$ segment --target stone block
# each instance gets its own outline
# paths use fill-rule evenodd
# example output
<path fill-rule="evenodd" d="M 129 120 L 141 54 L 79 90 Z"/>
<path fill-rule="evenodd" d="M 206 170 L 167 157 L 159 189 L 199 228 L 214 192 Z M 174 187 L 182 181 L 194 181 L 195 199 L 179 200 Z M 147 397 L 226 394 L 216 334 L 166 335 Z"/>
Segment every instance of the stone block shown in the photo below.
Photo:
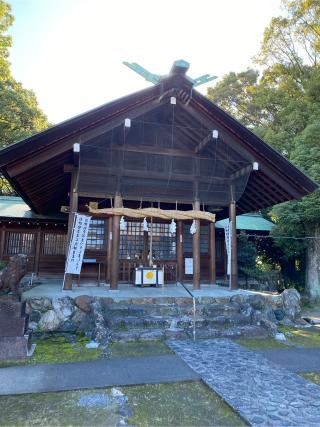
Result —
<path fill-rule="evenodd" d="M 31 344 L 30 335 L 24 335 L 26 336 L 14 337 L 0 337 L 0 360 L 23 359 L 27 358 L 28 354 L 31 349 Z"/>
<path fill-rule="evenodd" d="M 82 295 L 75 298 L 75 303 L 77 307 L 81 310 L 86 313 L 90 313 L 91 311 L 91 304 L 93 300 L 93 298 L 89 296 L 85 295 Z"/>
<path fill-rule="evenodd" d="M 25 332 L 26 326 L 27 317 L 16 318 L 4 317 L 0 319 L 0 337 L 19 337 L 23 336 Z"/>

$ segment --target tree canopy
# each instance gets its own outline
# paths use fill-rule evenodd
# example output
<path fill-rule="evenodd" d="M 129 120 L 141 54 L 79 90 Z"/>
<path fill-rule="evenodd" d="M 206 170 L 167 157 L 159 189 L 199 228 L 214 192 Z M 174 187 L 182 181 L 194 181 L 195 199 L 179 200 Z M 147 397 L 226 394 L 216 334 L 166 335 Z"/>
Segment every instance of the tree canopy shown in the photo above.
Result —
<path fill-rule="evenodd" d="M 282 0 L 286 16 L 274 17 L 265 31 L 260 50 L 254 61 L 263 69 L 259 72 L 251 68 L 239 73 L 231 72 L 222 78 L 216 86 L 208 89 L 208 97 L 243 123 L 316 181 L 320 183 L 320 66 L 319 62 L 320 50 L 320 0 Z M 283 257 L 288 260 L 304 257 L 306 247 L 320 258 L 320 251 L 314 251 L 314 247 L 319 244 L 318 237 L 320 218 L 320 191 L 318 190 L 302 199 L 285 203 L 274 207 L 269 213 L 277 225 L 273 232 L 274 236 L 304 237 L 304 240 L 277 239 L 277 246 L 281 248 Z M 320 273 L 316 279 L 314 274 L 312 281 L 317 283 L 320 299 Z M 307 289 L 315 284 L 307 283 Z"/>
<path fill-rule="evenodd" d="M 15 80 L 10 71 L 9 50 L 12 44 L 12 39 L 8 31 L 13 22 L 14 18 L 12 14 L 10 5 L 4 1 L 0 0 L 0 91 L 1 95 L 0 100 L 0 146 L 1 148 L 44 129 L 48 126 L 47 118 L 38 106 L 37 100 L 33 91 L 23 88 L 22 84 Z"/>

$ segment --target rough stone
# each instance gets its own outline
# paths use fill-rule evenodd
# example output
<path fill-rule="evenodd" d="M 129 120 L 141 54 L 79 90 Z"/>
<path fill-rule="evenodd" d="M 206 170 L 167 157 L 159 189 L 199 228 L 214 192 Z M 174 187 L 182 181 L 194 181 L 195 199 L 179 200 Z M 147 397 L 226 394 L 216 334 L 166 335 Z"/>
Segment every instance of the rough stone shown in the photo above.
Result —
<path fill-rule="evenodd" d="M 21 279 L 25 276 L 27 269 L 27 260 L 28 262 L 27 256 L 22 254 L 18 254 L 13 256 L 9 258 L 9 262 L 7 264 L 0 272 L 0 289 L 11 289 L 12 295 L 16 296 L 20 295 L 19 287 L 19 283 Z"/>
<path fill-rule="evenodd" d="M 281 321 L 285 316 L 285 312 L 284 312 L 283 308 L 278 308 L 274 310 L 274 313 L 277 321 Z"/>
<path fill-rule="evenodd" d="M 97 342 L 103 345 L 107 345 L 110 342 L 111 336 L 109 329 L 104 318 L 103 312 L 103 308 L 100 299 L 96 297 L 92 303 L 92 312 L 94 324 L 94 329 L 92 335 L 92 339 Z"/>
<path fill-rule="evenodd" d="M 86 313 L 90 313 L 91 311 L 91 304 L 93 300 L 93 298 L 89 296 L 85 295 L 82 295 L 75 298 L 75 305 L 81 310 Z"/>
<path fill-rule="evenodd" d="M 281 294 L 283 302 L 283 308 L 286 316 L 290 319 L 294 319 L 299 315 L 301 311 L 300 302 L 301 298 L 299 293 L 296 289 L 292 288 L 283 291 L 283 293 Z"/>
<path fill-rule="evenodd" d="M 57 330 L 59 326 L 61 321 L 60 318 L 54 310 L 48 310 L 47 312 L 43 313 L 38 324 L 38 328 L 41 330 L 46 331 L 53 331 Z"/>
<path fill-rule="evenodd" d="M 41 313 L 38 311 L 35 310 L 31 312 L 29 316 L 29 321 L 32 322 L 37 322 L 35 323 L 39 322 L 39 321 L 41 317 Z"/>
<path fill-rule="evenodd" d="M 40 298 L 33 298 L 28 300 L 27 303 L 28 311 L 30 312 L 33 310 L 37 310 L 41 312 L 45 312 L 51 309 L 52 309 L 52 303 L 51 299 L 44 297 Z"/>
<path fill-rule="evenodd" d="M 71 320 L 76 327 L 77 330 L 84 332 L 88 332 L 92 331 L 94 327 L 94 323 L 91 317 L 87 314 L 76 307 L 73 314 L 71 318 Z"/>
<path fill-rule="evenodd" d="M 256 310 L 262 310 L 264 307 L 266 302 L 264 298 L 260 295 L 251 295 L 248 297 L 248 301 L 251 306 Z"/>
<path fill-rule="evenodd" d="M 60 321 L 64 321 L 69 320 L 73 313 L 74 309 L 74 301 L 72 298 L 68 297 L 62 297 L 64 298 L 53 299 L 52 303 L 53 307 L 53 309 L 56 313 Z"/>

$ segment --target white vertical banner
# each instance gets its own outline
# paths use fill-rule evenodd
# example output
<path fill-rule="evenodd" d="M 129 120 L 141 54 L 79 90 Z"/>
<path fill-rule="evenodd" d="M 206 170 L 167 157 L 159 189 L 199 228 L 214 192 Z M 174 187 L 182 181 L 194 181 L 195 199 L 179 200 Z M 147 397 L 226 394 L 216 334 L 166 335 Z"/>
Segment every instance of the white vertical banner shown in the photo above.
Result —
<path fill-rule="evenodd" d="M 79 214 L 75 214 L 74 226 L 72 236 L 69 247 L 65 273 L 76 274 L 80 274 L 87 238 L 90 222 L 91 217 L 86 215 Z"/>
<path fill-rule="evenodd" d="M 231 221 L 227 223 L 224 228 L 225 234 L 225 241 L 227 256 L 227 275 L 229 275 L 230 277 L 231 271 L 231 231 L 232 223 Z"/>

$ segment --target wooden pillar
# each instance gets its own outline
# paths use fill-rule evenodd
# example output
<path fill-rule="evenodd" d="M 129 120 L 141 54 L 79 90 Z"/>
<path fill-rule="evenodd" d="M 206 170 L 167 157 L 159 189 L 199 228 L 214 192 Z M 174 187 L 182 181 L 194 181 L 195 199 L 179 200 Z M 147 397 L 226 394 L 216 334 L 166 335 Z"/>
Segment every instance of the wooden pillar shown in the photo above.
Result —
<path fill-rule="evenodd" d="M 147 231 L 143 231 L 143 247 L 142 262 L 144 267 L 147 267 L 148 265 L 148 256 L 149 252 L 148 247 L 148 233 Z"/>
<path fill-rule="evenodd" d="M 236 220 L 236 205 L 235 201 L 230 202 L 229 212 L 229 216 L 231 223 L 231 228 L 230 232 L 231 236 L 231 267 L 230 286 L 230 290 L 234 290 L 238 289 L 238 271 L 237 248 L 237 243 Z"/>
<path fill-rule="evenodd" d="M 106 234 L 105 238 L 106 244 L 106 265 L 105 278 L 107 283 L 110 283 L 110 272 L 111 264 L 110 264 L 112 248 L 112 217 L 109 217 L 106 222 L 105 232 Z"/>
<path fill-rule="evenodd" d="M 33 269 L 36 277 L 38 277 L 39 272 L 39 268 L 41 251 L 41 238 L 42 234 L 41 233 L 41 226 L 39 226 L 37 230 L 36 237 L 36 246 L 35 250 L 34 267 Z"/>
<path fill-rule="evenodd" d="M 5 224 L 3 224 L 1 228 L 0 241 L 0 260 L 3 260 L 5 248 L 6 229 L 6 228 Z"/>
<path fill-rule="evenodd" d="M 195 220 L 196 231 L 193 235 L 193 285 L 193 289 L 200 289 L 200 220 Z M 194 205 L 194 210 L 200 210 L 200 204 L 199 200 L 195 200 Z"/>
<path fill-rule="evenodd" d="M 111 290 L 115 290 L 118 289 L 119 267 L 119 258 L 120 236 L 120 216 L 113 216 L 112 225 L 112 242 L 111 261 L 110 259 L 111 264 L 110 287 Z M 116 194 L 114 201 L 114 207 L 117 208 L 122 207 L 122 199 L 120 195 Z"/>
<path fill-rule="evenodd" d="M 177 281 L 181 283 L 183 283 L 184 275 L 184 268 L 183 247 L 183 221 L 179 220 L 177 222 L 176 244 L 177 268 Z"/>
<path fill-rule="evenodd" d="M 215 223 L 210 222 L 209 227 L 209 252 L 210 256 L 209 260 L 210 266 L 209 265 L 210 277 L 210 283 L 215 285 L 216 281 L 216 250 L 215 229 Z"/>
<path fill-rule="evenodd" d="M 78 209 L 78 194 L 76 190 L 76 182 L 77 180 L 78 168 L 73 168 L 71 177 L 70 198 L 70 205 L 68 221 L 67 244 L 67 251 L 66 256 L 68 253 L 69 247 L 72 235 L 72 231 L 74 220 L 75 214 Z M 66 274 L 63 290 L 72 290 L 72 280 L 73 274 Z"/>

